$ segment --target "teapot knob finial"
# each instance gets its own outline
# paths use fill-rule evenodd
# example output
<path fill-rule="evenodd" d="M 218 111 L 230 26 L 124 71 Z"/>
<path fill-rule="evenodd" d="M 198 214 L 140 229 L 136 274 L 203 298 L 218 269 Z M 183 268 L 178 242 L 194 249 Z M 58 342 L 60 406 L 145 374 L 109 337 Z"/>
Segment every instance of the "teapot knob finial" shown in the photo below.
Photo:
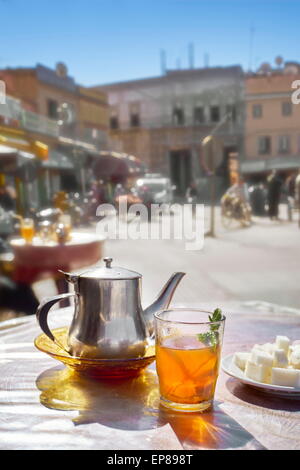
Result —
<path fill-rule="evenodd" d="M 104 261 L 106 265 L 106 268 L 111 268 L 111 264 L 113 260 L 113 259 L 109 257 L 105 257 L 107 258 L 104 258 Z"/>

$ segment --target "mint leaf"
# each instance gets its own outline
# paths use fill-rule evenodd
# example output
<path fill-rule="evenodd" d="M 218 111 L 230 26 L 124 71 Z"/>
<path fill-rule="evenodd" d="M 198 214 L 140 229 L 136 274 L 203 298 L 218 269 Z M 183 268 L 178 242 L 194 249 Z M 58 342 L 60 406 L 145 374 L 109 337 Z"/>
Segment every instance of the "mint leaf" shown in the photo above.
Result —
<path fill-rule="evenodd" d="M 200 341 L 207 346 L 211 346 L 215 348 L 217 346 L 218 342 L 218 333 L 216 332 L 206 332 L 208 333 L 198 334 L 197 336 L 199 341 Z"/>
<path fill-rule="evenodd" d="M 210 327 L 210 331 L 200 334 L 197 335 L 198 340 L 207 346 L 212 346 L 215 350 L 217 346 L 219 341 L 219 335 L 218 330 L 220 326 L 220 324 L 212 324 Z M 221 308 L 216 308 L 218 309 L 215 309 L 212 315 L 209 315 L 209 321 L 212 323 L 219 322 L 223 319 Z"/>

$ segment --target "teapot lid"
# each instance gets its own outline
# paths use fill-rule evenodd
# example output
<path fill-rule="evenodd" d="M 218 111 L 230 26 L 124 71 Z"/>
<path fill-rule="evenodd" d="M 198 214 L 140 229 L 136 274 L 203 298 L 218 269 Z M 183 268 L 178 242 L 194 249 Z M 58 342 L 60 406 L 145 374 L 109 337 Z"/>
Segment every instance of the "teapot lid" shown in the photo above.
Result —
<path fill-rule="evenodd" d="M 113 259 L 108 257 L 104 258 L 105 266 L 97 266 L 96 268 L 86 271 L 79 275 L 81 277 L 95 279 L 95 278 L 100 279 L 110 279 L 108 280 L 118 279 L 122 280 L 131 279 L 141 278 L 143 276 L 136 272 L 129 270 L 125 268 L 115 266 L 111 266 Z"/>

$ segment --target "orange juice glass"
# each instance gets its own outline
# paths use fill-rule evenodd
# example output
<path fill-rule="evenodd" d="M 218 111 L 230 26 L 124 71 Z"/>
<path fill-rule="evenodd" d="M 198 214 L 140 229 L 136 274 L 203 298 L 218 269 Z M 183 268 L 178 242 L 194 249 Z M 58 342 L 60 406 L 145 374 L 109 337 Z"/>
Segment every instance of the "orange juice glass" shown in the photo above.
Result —
<path fill-rule="evenodd" d="M 31 243 L 34 237 L 35 233 L 34 225 L 34 221 L 31 219 L 24 219 L 21 221 L 21 225 L 20 230 L 22 238 L 28 243 Z"/>
<path fill-rule="evenodd" d="M 183 309 L 163 310 L 155 315 L 156 357 L 156 367 L 159 380 L 160 400 L 162 405 L 175 410 L 192 412 L 203 411 L 211 407 L 213 400 L 218 375 L 225 320 L 224 315 L 221 321 L 212 323 L 207 316 L 212 313 L 194 309 Z"/>

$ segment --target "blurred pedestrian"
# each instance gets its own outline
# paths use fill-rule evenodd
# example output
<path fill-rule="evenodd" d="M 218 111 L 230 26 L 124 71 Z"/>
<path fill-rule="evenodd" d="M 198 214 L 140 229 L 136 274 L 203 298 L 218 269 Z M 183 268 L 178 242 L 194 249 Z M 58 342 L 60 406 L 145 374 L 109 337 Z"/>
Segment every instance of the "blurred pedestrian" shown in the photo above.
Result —
<path fill-rule="evenodd" d="M 100 181 L 95 181 L 92 183 L 92 187 L 91 192 L 92 190 L 92 196 L 97 202 L 97 206 L 105 202 L 106 202 L 104 185 L 103 180 L 98 180 Z"/>
<path fill-rule="evenodd" d="M 195 182 L 191 182 L 187 189 L 185 197 L 187 202 L 192 204 L 197 202 L 198 198 L 198 192 L 197 185 Z"/>
<path fill-rule="evenodd" d="M 119 197 L 123 195 L 127 192 L 123 185 L 120 183 L 118 183 L 115 188 L 114 193 L 114 201 L 117 203 L 119 201 Z"/>
<path fill-rule="evenodd" d="M 4 186 L 0 186 L 0 205 L 4 210 L 9 211 L 13 211 L 15 210 L 15 206 L 16 196 L 14 190 L 10 187 L 6 185 L 2 185 Z"/>
<path fill-rule="evenodd" d="M 298 171 L 298 174 L 295 180 L 295 205 L 298 210 L 298 224 L 300 229 L 300 168 Z"/>
<path fill-rule="evenodd" d="M 297 174 L 295 173 L 291 173 L 286 179 L 285 184 L 287 196 L 293 198 L 294 200 L 295 196 L 295 185 Z"/>
<path fill-rule="evenodd" d="M 249 191 L 250 203 L 252 210 L 253 215 L 260 216 L 265 216 L 266 214 L 266 188 L 263 182 L 253 183 L 249 188 Z"/>
<path fill-rule="evenodd" d="M 287 198 L 288 219 L 291 222 L 293 218 L 292 214 L 293 210 L 295 207 L 295 186 L 297 174 L 296 173 L 292 173 L 286 178 L 285 185 L 285 190 Z"/>
<path fill-rule="evenodd" d="M 295 179 L 294 194 L 296 206 L 299 210 L 300 208 L 300 170 L 299 168 L 298 173 Z"/>
<path fill-rule="evenodd" d="M 267 180 L 267 190 L 268 208 L 269 216 L 271 220 L 278 220 L 279 210 L 279 204 L 281 195 L 282 185 L 282 181 L 277 171 L 273 169 Z"/>

